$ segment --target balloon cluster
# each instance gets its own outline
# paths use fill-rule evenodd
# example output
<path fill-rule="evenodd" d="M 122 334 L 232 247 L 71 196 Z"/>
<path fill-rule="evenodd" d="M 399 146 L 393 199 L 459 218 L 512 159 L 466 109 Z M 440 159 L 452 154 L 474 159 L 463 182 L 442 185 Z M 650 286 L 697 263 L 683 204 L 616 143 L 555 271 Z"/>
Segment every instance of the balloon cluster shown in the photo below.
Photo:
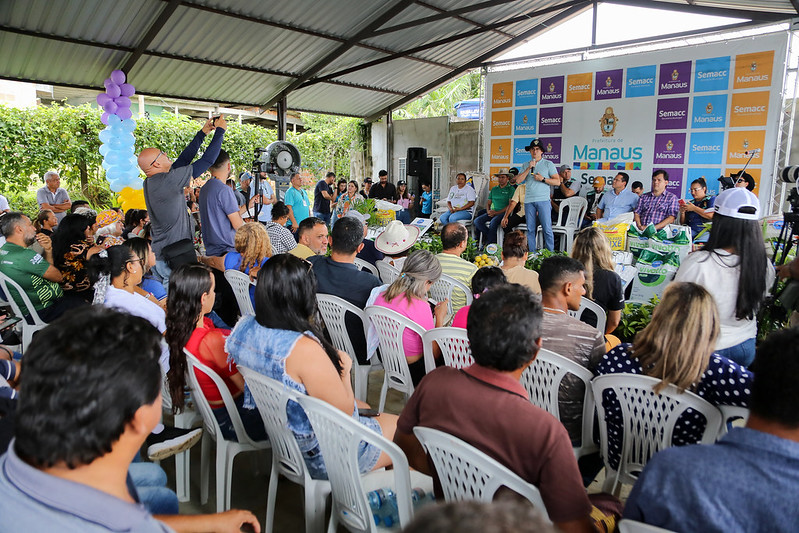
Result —
<path fill-rule="evenodd" d="M 97 95 L 97 104 L 104 109 L 101 120 L 107 127 L 99 133 L 99 137 L 102 143 L 99 150 L 104 159 L 102 164 L 111 189 L 115 192 L 126 192 L 126 197 L 141 196 L 141 194 L 134 194 L 142 189 L 143 182 L 139 177 L 139 171 L 134 149 L 135 138 L 133 134 L 137 123 L 132 119 L 131 98 L 135 92 L 134 86 L 126 82 L 126 74 L 120 70 L 114 70 L 104 84 L 107 92 Z"/>

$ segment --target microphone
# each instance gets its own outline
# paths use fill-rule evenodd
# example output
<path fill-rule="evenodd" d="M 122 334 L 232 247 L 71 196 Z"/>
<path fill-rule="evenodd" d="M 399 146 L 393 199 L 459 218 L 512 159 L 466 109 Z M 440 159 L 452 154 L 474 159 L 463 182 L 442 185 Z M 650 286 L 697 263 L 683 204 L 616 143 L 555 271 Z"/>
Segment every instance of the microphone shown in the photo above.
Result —
<path fill-rule="evenodd" d="M 761 149 L 757 148 L 750 150 L 744 152 L 745 155 L 755 155 L 760 153 L 761 151 Z"/>

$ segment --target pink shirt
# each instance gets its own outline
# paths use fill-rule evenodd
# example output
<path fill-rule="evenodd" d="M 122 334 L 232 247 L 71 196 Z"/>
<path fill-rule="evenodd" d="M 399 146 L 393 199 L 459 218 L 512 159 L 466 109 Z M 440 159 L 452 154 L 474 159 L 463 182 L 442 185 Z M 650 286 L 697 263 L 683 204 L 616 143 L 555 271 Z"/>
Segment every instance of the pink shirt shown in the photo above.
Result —
<path fill-rule="evenodd" d="M 458 310 L 453 319 L 452 323 L 452 327 L 456 327 L 466 329 L 467 327 L 467 322 L 470 305 L 467 305 Z"/>
<path fill-rule="evenodd" d="M 410 305 L 403 294 L 396 297 L 390 302 L 385 301 L 385 293 L 381 293 L 375 301 L 375 305 L 382 306 L 397 312 L 413 321 L 425 330 L 429 330 L 435 328 L 435 322 L 430 304 L 425 300 L 413 298 Z M 403 334 L 403 343 L 406 357 L 411 357 L 422 355 L 424 351 L 421 337 L 414 332 L 406 329 Z"/>

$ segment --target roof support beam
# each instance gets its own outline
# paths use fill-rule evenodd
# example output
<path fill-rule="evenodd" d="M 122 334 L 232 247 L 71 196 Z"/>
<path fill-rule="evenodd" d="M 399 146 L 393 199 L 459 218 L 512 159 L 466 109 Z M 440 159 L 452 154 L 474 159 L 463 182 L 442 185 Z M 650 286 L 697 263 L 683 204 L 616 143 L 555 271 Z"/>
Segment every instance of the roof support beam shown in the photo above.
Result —
<path fill-rule="evenodd" d="M 261 107 L 265 108 L 269 108 L 282 98 L 285 98 L 288 93 L 295 89 L 314 76 L 322 69 L 334 61 L 362 40 L 372 35 L 381 26 L 385 24 L 396 16 L 410 5 L 414 3 L 414 0 L 397 0 L 391 7 L 375 18 L 355 35 L 342 44 L 333 51 L 309 68 L 297 79 L 292 82 L 287 86 L 278 94 L 273 96 Z"/>
<path fill-rule="evenodd" d="M 144 52 L 163 28 L 169 19 L 179 7 L 181 0 L 170 0 L 169 4 L 165 7 L 136 46 L 132 54 L 123 66 L 121 70 L 128 74 L 141 57 Z"/>
<path fill-rule="evenodd" d="M 791 0 L 791 4 L 793 5 L 795 11 L 799 14 L 799 0 Z"/>
<path fill-rule="evenodd" d="M 545 22 L 537 25 L 529 30 L 481 55 L 465 65 L 456 69 L 426 85 L 417 91 L 396 101 L 366 118 L 367 123 L 378 119 L 383 115 L 407 103 L 447 82 L 453 78 L 466 71 L 479 66 L 484 62 L 516 46 L 521 42 L 548 30 L 553 26 L 561 23 L 584 11 L 591 6 L 591 0 L 584 0 L 573 5 Z"/>
<path fill-rule="evenodd" d="M 770 12 L 717 7 L 703 6 L 657 1 L 642 0 L 603 0 L 604 3 L 623 5 L 653 9 L 674 11 L 695 14 L 756 20 L 766 22 L 772 22 L 783 21 L 792 15 Z"/>
<path fill-rule="evenodd" d="M 517 0 L 489 0 L 484 2 L 461 8 L 450 10 L 446 10 L 419 0 L 418 4 L 427 8 L 438 12 L 439 14 L 430 16 L 384 28 L 379 29 L 380 34 L 385 34 L 412 28 L 425 24 L 448 18 L 458 18 L 474 25 L 479 25 L 478 23 L 459 17 L 459 15 L 470 12 L 483 9 L 496 7 L 498 5 L 513 2 Z"/>
<path fill-rule="evenodd" d="M 455 13 L 443 9 L 421 0 L 417 0 L 417 4 L 442 13 L 449 14 L 452 18 L 480 28 L 485 28 L 486 24 L 481 23 Z M 500 30 L 493 30 L 498 34 L 504 37 L 511 38 L 515 36 L 511 34 Z M 496 1 L 491 4 L 499 4 L 503 2 Z"/>
<path fill-rule="evenodd" d="M 472 30 L 435 41 L 404 51 L 370 61 L 311 80 L 302 86 L 307 86 L 339 77 L 368 68 L 394 60 L 403 58 L 410 54 L 447 44 L 478 35 L 506 26 L 524 21 L 556 11 L 575 6 L 585 7 L 587 0 L 571 0 L 562 5 L 535 11 L 500 22 L 491 24 L 479 29 Z"/>

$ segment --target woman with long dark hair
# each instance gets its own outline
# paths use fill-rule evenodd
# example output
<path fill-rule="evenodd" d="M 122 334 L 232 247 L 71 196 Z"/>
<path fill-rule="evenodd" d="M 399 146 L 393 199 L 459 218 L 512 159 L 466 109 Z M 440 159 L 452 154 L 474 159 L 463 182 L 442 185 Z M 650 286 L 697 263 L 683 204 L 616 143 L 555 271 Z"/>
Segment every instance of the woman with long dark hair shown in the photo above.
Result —
<path fill-rule="evenodd" d="M 602 334 L 611 334 L 618 326 L 625 303 L 622 287 L 622 280 L 616 272 L 609 241 L 602 231 L 597 227 L 589 227 L 580 231 L 575 238 L 571 256 L 585 265 L 586 291 L 586 297 L 599 304 L 605 311 L 607 316 L 606 327 Z M 596 328 L 597 318 L 592 312 L 590 318 L 585 321 Z"/>
<path fill-rule="evenodd" d="M 396 429 L 397 416 L 385 414 L 375 418 L 359 417 L 351 384 L 352 359 L 346 353 L 337 351 L 321 333 L 316 305 L 316 279 L 310 263 L 289 254 L 273 256 L 260 270 L 257 281 L 255 315 L 242 317 L 229 336 L 226 344 L 233 361 L 281 382 L 290 389 L 325 401 L 391 440 Z M 312 477 L 316 479 L 327 479 L 327 472 L 315 434 L 306 415 L 299 405 L 290 400 L 287 411 L 289 426 L 293 432 Z M 391 460 L 376 447 L 362 443 L 359 455 L 360 471 L 365 472 L 389 465 Z M 249 392 L 245 391 L 244 407 L 253 408 L 254 404 Z"/>
<path fill-rule="evenodd" d="M 713 296 L 719 309 L 721 332 L 715 348 L 717 353 L 745 366 L 750 365 L 754 358 L 757 329 L 756 315 L 765 297 L 767 288 L 773 281 L 775 275 L 768 260 L 759 223 L 759 199 L 745 188 L 732 188 L 724 191 L 716 198 L 709 240 L 702 250 L 689 254 L 678 271 L 675 280 L 695 282 L 706 288 Z"/>
<path fill-rule="evenodd" d="M 143 292 L 141 294 L 161 307 L 166 311 L 167 296 L 167 292 L 160 280 L 155 279 L 155 277 L 150 273 L 156 262 L 156 258 L 149 241 L 139 237 L 134 237 L 127 240 L 123 245 L 131 249 L 136 255 L 142 259 L 142 266 L 144 270 L 141 282 L 139 286 Z"/>
<path fill-rule="evenodd" d="M 184 347 L 204 364 L 216 372 L 223 381 L 234 399 L 240 416 L 248 434 L 253 440 L 265 440 L 266 434 L 260 414 L 256 409 L 245 409 L 243 394 L 245 383 L 235 364 L 228 361 L 229 357 L 225 350 L 225 343 L 229 330 L 216 328 L 206 314 L 211 312 L 215 301 L 214 276 L 207 266 L 199 264 L 187 264 L 179 267 L 172 273 L 169 283 L 169 296 L 167 308 L 165 337 L 169 347 L 170 368 L 167 375 L 174 414 L 184 409 L 184 390 L 186 383 L 187 364 Z M 224 436 L 227 440 L 235 440 L 235 430 L 220 393 L 213 381 L 202 373 L 197 372 L 196 376 L 204 395 L 210 404 Z"/>
<path fill-rule="evenodd" d="M 88 260 L 99 251 L 104 250 L 102 246 L 94 244 L 93 235 L 93 226 L 96 218 L 80 214 L 68 214 L 61 221 L 53 235 L 53 258 L 55 265 L 61 272 L 63 276 L 63 283 L 62 287 L 65 293 L 71 293 L 79 296 L 89 303 L 93 298 L 92 284 L 89 278 L 87 267 Z"/>

